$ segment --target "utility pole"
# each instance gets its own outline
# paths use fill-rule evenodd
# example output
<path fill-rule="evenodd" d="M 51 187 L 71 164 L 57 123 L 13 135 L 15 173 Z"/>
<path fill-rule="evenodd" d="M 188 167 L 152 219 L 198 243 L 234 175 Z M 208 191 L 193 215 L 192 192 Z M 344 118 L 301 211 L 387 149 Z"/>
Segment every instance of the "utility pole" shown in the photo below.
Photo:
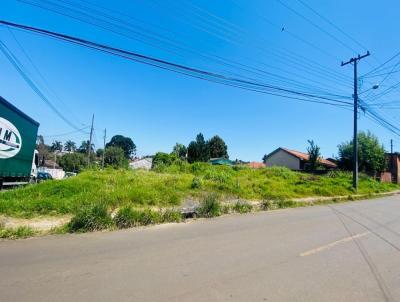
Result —
<path fill-rule="evenodd" d="M 356 191 L 358 190 L 358 131 L 357 127 L 358 117 L 358 84 L 357 65 L 358 61 L 370 55 L 369 50 L 365 55 L 361 56 L 359 55 L 356 57 L 352 58 L 348 61 L 344 63 L 343 61 L 340 66 L 344 66 L 348 64 L 353 64 L 354 70 L 354 92 L 353 96 L 354 100 L 353 127 L 353 186 Z"/>
<path fill-rule="evenodd" d="M 90 162 L 91 149 L 92 143 L 93 128 L 94 122 L 94 115 L 93 113 L 92 118 L 90 134 L 89 142 L 88 146 L 87 157 L 87 165 L 89 168 Z"/>
<path fill-rule="evenodd" d="M 104 169 L 104 165 L 105 153 L 106 137 L 106 129 L 104 129 L 104 134 L 103 149 L 102 164 L 102 169 Z"/>
<path fill-rule="evenodd" d="M 390 140 L 391 148 L 391 154 L 393 154 L 393 139 Z"/>

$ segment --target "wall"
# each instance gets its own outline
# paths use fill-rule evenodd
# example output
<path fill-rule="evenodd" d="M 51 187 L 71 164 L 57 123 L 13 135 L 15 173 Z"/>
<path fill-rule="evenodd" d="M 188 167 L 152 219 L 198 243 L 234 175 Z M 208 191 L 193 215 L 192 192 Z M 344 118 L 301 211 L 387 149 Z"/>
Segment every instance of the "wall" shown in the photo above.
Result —
<path fill-rule="evenodd" d="M 268 166 L 283 166 L 293 170 L 300 170 L 300 159 L 282 150 L 279 150 L 273 154 L 267 159 L 266 164 Z"/>

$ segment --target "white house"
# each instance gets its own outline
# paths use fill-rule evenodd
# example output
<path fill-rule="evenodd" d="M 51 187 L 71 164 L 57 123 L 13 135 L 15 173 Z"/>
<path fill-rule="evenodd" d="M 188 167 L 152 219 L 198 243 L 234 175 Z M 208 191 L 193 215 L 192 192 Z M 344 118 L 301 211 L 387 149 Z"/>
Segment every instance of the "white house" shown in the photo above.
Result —
<path fill-rule="evenodd" d="M 152 163 L 153 159 L 151 158 L 143 158 L 141 159 L 137 159 L 129 163 L 130 168 L 135 169 L 141 169 L 150 170 L 152 167 Z"/>

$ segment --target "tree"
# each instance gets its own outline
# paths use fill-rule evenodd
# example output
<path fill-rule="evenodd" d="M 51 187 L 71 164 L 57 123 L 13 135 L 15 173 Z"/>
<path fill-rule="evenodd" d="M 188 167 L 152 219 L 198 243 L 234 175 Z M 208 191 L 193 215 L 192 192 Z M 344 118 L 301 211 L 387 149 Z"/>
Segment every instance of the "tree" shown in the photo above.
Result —
<path fill-rule="evenodd" d="M 358 149 L 359 171 L 375 176 L 378 173 L 384 171 L 386 163 L 385 158 L 385 151 L 383 145 L 380 144 L 378 138 L 369 131 L 366 133 L 361 131 L 358 135 Z M 342 143 L 338 146 L 339 152 L 339 167 L 346 170 L 352 170 L 353 166 L 353 140 Z"/>
<path fill-rule="evenodd" d="M 44 139 L 42 135 L 38 135 L 36 142 L 36 149 L 38 150 L 39 154 L 39 159 L 41 160 L 50 158 L 49 157 L 50 152 L 50 148 L 47 144 L 46 146 Z"/>
<path fill-rule="evenodd" d="M 124 156 L 128 159 L 133 155 L 135 155 L 136 151 L 136 146 L 132 140 L 131 138 L 122 136 L 123 135 L 116 135 L 111 138 L 111 141 L 106 144 L 106 148 L 111 147 L 120 147 L 124 152 Z"/>
<path fill-rule="evenodd" d="M 76 143 L 71 140 L 67 140 L 65 143 L 64 148 L 65 151 L 71 152 L 75 152 L 76 150 Z"/>
<path fill-rule="evenodd" d="M 88 152 L 89 140 L 85 140 L 87 141 L 82 141 L 82 142 L 79 148 L 78 147 L 78 152 L 82 153 L 86 153 Z M 91 149 L 91 153 L 95 152 L 94 151 L 95 146 L 92 142 Z"/>
<path fill-rule="evenodd" d="M 161 152 L 157 152 L 153 158 L 152 164 L 153 168 L 154 168 L 160 165 L 164 165 L 168 166 L 172 164 L 177 160 L 178 160 L 178 157 L 173 153 L 170 154 Z"/>
<path fill-rule="evenodd" d="M 54 141 L 51 146 L 50 149 L 53 152 L 57 152 L 55 151 L 61 152 L 63 150 L 63 146 L 61 141 Z"/>
<path fill-rule="evenodd" d="M 266 164 L 268 156 L 267 155 L 266 153 L 262 158 L 263 163 Z"/>
<path fill-rule="evenodd" d="M 104 150 L 101 148 L 100 148 L 96 150 L 96 156 L 99 158 L 103 156 Z"/>
<path fill-rule="evenodd" d="M 313 140 L 308 140 L 309 146 L 308 148 L 307 146 L 307 151 L 309 156 L 308 165 L 306 166 L 307 170 L 312 171 L 316 171 L 320 165 L 320 160 L 321 156 L 320 151 L 320 147 L 315 144 Z"/>
<path fill-rule="evenodd" d="M 111 146 L 112 147 L 108 147 L 105 149 L 104 160 L 106 166 L 110 166 L 116 168 L 127 168 L 128 166 L 128 161 L 125 155 L 125 153 L 123 149 L 119 147 Z"/>
<path fill-rule="evenodd" d="M 187 149 L 185 145 L 178 143 L 176 143 L 176 144 L 173 148 L 172 154 L 173 154 L 177 155 L 175 156 L 183 160 L 186 159 L 187 155 Z"/>
<path fill-rule="evenodd" d="M 196 137 L 196 141 L 193 141 L 189 144 L 188 149 L 188 160 L 190 163 L 197 162 L 206 162 L 210 159 L 210 155 L 208 147 L 208 144 L 205 142 L 204 137 L 200 132 Z"/>
<path fill-rule="evenodd" d="M 217 135 L 216 135 L 210 139 L 207 143 L 208 153 L 211 159 L 212 158 L 224 158 L 228 159 L 229 157 L 227 150 L 228 148 L 222 138 L 221 138 Z"/>
<path fill-rule="evenodd" d="M 86 157 L 84 154 L 80 153 L 68 153 L 70 154 L 65 154 L 62 156 L 58 158 L 58 163 L 65 171 L 78 173 L 79 172 L 86 166 Z"/>

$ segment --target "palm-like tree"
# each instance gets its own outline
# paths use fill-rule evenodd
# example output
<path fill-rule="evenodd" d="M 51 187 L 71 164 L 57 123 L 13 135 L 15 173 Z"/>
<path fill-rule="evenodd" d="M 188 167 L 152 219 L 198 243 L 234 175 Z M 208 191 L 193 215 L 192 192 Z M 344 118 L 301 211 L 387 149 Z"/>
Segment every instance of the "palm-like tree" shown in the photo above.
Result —
<path fill-rule="evenodd" d="M 87 139 L 86 141 L 82 141 L 81 146 L 79 148 L 79 152 L 83 153 L 88 152 L 89 141 Z M 92 142 L 91 147 L 91 152 L 94 152 L 94 145 Z"/>
<path fill-rule="evenodd" d="M 64 146 L 64 150 L 70 152 L 75 152 L 76 150 L 76 143 L 71 140 L 67 140 L 69 141 L 66 141 Z"/>
<path fill-rule="evenodd" d="M 51 151 L 53 152 L 57 151 L 61 152 L 63 149 L 63 145 L 61 141 L 54 141 L 51 146 Z"/>

